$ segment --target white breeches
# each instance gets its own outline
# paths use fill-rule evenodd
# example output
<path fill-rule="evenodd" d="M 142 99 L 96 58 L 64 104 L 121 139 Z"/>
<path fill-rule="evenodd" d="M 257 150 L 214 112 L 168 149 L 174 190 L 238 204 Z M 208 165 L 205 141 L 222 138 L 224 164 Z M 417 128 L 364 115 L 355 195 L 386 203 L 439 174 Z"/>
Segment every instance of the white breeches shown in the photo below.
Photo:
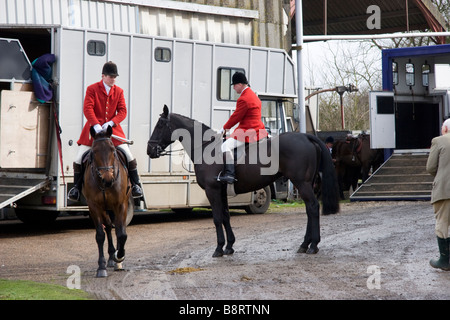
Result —
<path fill-rule="evenodd" d="M 245 144 L 245 142 L 240 141 L 233 138 L 229 138 L 222 144 L 221 149 L 221 150 L 223 153 L 230 152 L 233 158 L 233 150 Z"/>
<path fill-rule="evenodd" d="M 78 164 L 81 164 L 83 154 L 89 150 L 91 149 L 91 147 L 84 145 L 80 145 L 78 151 L 78 153 L 74 162 Z M 135 159 L 134 158 L 127 144 L 122 144 L 116 147 L 119 148 L 123 151 L 126 156 L 128 162 L 129 162 Z"/>

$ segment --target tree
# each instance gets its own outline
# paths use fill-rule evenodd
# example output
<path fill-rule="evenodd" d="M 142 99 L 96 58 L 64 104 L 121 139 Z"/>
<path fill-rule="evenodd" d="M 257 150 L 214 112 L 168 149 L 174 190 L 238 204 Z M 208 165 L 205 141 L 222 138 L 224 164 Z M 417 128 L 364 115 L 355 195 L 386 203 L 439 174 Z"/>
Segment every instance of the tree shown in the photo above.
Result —
<path fill-rule="evenodd" d="M 378 48 L 369 42 L 365 41 L 351 42 L 351 44 L 339 42 L 332 46 L 328 44 L 331 55 L 323 63 L 322 76 L 324 80 L 324 85 L 331 88 L 344 85 L 353 84 L 358 88 L 358 92 L 348 93 L 344 93 L 343 98 L 345 121 L 345 129 L 352 130 L 369 130 L 369 114 L 368 95 L 369 91 L 381 89 L 381 73 L 380 52 Z M 319 99 L 320 129 L 328 131 L 341 130 L 340 97 L 336 92 L 322 94 Z"/>

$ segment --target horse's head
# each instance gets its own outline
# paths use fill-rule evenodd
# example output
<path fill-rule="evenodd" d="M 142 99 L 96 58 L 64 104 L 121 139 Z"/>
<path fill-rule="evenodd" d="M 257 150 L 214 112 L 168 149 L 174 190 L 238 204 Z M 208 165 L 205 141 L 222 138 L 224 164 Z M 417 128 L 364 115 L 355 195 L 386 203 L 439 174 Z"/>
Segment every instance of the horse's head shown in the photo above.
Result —
<path fill-rule="evenodd" d="M 112 129 L 109 125 L 107 129 L 108 130 L 97 133 L 91 126 L 90 133 L 94 140 L 92 146 L 92 163 L 94 167 L 96 173 L 99 178 L 104 186 L 108 188 L 112 186 L 116 178 L 115 173 L 115 147 L 111 139 Z"/>
<path fill-rule="evenodd" d="M 163 112 L 160 117 L 153 131 L 147 146 L 147 153 L 150 158 L 158 158 L 161 154 L 170 144 L 175 142 L 171 140 L 172 132 L 170 120 L 170 116 L 168 107 L 164 104 Z"/>

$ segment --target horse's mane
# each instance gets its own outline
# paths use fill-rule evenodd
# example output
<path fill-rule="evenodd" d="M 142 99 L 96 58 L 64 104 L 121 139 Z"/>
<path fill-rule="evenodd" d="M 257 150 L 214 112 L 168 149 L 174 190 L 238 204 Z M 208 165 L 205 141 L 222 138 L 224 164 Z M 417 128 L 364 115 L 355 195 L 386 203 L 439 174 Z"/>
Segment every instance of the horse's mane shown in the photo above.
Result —
<path fill-rule="evenodd" d="M 202 126 L 202 132 L 205 132 L 207 130 L 211 129 L 211 128 L 202 122 L 188 117 L 177 113 L 172 113 L 171 112 L 170 117 L 176 116 L 183 119 L 188 121 L 190 124 L 191 122 L 193 127 L 195 123 L 201 124 Z"/>

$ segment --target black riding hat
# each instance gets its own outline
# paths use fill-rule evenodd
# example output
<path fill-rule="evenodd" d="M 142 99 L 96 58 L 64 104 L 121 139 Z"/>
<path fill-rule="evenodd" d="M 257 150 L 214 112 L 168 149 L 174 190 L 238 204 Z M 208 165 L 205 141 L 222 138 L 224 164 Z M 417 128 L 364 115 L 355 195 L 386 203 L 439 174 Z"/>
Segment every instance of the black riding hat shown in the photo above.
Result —
<path fill-rule="evenodd" d="M 113 76 L 117 77 L 118 75 L 117 65 L 111 61 L 109 61 L 103 65 L 102 74 L 109 76 Z"/>
<path fill-rule="evenodd" d="M 232 77 L 232 83 L 231 85 L 239 84 L 240 83 L 244 84 L 248 84 L 248 82 L 246 77 L 244 73 L 240 72 L 236 72 Z"/>

